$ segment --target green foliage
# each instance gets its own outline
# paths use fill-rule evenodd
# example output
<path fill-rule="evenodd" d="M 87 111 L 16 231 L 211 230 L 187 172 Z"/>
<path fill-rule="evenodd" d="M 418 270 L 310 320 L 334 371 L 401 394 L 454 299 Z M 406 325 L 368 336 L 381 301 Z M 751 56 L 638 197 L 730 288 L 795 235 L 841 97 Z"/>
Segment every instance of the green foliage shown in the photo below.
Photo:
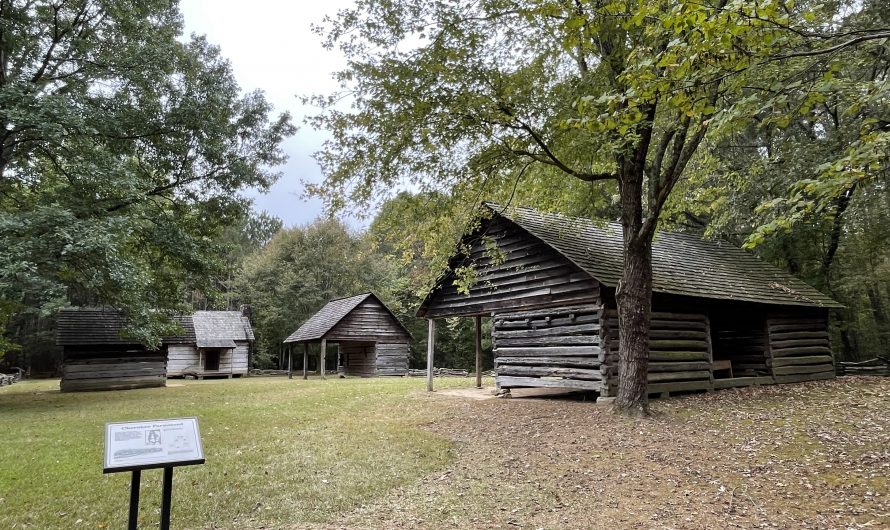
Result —
<path fill-rule="evenodd" d="M 154 345 L 167 325 L 165 312 L 183 308 L 184 293 L 192 289 L 213 290 L 212 280 L 224 267 L 217 242 L 224 228 L 243 218 L 248 204 L 237 193 L 247 186 L 267 190 L 278 174 L 270 169 L 285 160 L 278 144 L 294 130 L 287 115 L 269 118 L 271 108 L 260 93 L 241 95 L 228 63 L 201 37 L 183 38 L 181 17 L 175 3 L 156 0 L 134 2 L 40 1 L 32 2 L 3 2 L 0 6 L 0 141 L 0 266 L 0 300 L 15 313 L 48 314 L 65 304 L 107 304 L 126 310 L 133 323 L 130 332 L 139 339 Z"/>
<path fill-rule="evenodd" d="M 279 231 L 262 250 L 245 261 L 243 269 L 235 280 L 237 294 L 241 300 L 251 306 L 253 314 L 252 320 L 257 340 L 258 362 L 267 364 L 274 358 L 279 358 L 283 340 L 330 300 L 374 290 L 386 303 L 393 275 L 388 263 L 373 252 L 366 239 L 361 234 L 353 233 L 340 221 L 319 219 L 310 225 Z"/>

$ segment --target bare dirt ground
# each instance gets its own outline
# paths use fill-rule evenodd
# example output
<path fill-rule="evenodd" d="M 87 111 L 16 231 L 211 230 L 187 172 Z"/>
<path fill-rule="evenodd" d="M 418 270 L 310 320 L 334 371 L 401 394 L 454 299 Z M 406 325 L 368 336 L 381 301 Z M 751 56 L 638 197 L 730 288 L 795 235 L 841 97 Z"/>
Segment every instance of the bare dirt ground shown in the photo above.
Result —
<path fill-rule="evenodd" d="M 730 390 L 654 401 L 654 418 L 634 421 L 613 415 L 607 408 L 575 399 L 471 399 L 452 395 L 418 396 L 418 405 L 440 410 L 427 428 L 456 442 L 454 464 L 344 516 L 333 528 L 783 528 L 890 528 L 890 379 L 850 377 L 824 382 Z"/>

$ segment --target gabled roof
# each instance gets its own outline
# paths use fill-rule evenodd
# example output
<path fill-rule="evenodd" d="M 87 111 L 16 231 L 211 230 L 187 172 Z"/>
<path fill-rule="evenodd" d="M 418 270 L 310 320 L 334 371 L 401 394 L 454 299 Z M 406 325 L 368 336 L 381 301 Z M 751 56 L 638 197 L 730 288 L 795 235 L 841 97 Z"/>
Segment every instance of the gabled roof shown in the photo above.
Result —
<path fill-rule="evenodd" d="M 831 298 L 802 281 L 728 242 L 703 240 L 695 235 L 659 230 L 653 242 L 653 292 L 695 297 L 781 305 L 820 307 L 844 307 Z M 506 208 L 494 203 L 482 203 L 494 214 L 510 221 L 549 246 L 606 286 L 615 288 L 623 272 L 623 244 L 622 227 L 619 223 L 599 222 L 521 207 Z"/>
<path fill-rule="evenodd" d="M 369 292 L 354 296 L 331 300 L 305 322 L 293 333 L 284 340 L 285 343 L 296 342 L 304 342 L 320 340 L 355 309 L 369 298 L 376 300 L 389 314 L 399 327 L 410 337 L 410 333 L 386 305 L 373 293 Z"/>
<path fill-rule="evenodd" d="M 191 316 L 194 327 L 197 348 L 235 348 L 235 341 L 254 341 L 254 335 L 248 318 L 239 311 L 197 311 Z"/>

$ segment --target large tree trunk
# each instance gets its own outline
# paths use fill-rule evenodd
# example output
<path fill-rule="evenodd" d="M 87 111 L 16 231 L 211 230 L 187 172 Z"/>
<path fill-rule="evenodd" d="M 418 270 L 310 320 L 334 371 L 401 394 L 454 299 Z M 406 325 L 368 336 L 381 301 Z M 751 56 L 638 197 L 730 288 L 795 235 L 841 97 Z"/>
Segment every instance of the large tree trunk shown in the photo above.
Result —
<path fill-rule="evenodd" d="M 617 411 L 634 415 L 649 415 L 647 375 L 648 371 L 649 337 L 652 289 L 652 268 L 651 235 L 641 234 L 642 222 L 642 175 L 640 174 L 623 178 L 621 184 L 623 237 L 624 241 L 624 270 L 616 292 L 619 322 L 619 373 L 618 394 L 614 405 Z"/>

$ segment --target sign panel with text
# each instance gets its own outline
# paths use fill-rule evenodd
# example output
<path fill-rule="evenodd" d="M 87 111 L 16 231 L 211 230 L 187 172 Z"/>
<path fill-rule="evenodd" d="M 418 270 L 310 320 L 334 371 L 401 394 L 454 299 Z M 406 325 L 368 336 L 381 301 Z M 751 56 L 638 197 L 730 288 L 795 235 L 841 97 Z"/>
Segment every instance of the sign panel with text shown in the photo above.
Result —
<path fill-rule="evenodd" d="M 203 464 L 205 460 L 196 417 L 184 418 L 110 423 L 106 423 L 105 436 L 105 446 L 104 473 L 197 464 Z"/>

